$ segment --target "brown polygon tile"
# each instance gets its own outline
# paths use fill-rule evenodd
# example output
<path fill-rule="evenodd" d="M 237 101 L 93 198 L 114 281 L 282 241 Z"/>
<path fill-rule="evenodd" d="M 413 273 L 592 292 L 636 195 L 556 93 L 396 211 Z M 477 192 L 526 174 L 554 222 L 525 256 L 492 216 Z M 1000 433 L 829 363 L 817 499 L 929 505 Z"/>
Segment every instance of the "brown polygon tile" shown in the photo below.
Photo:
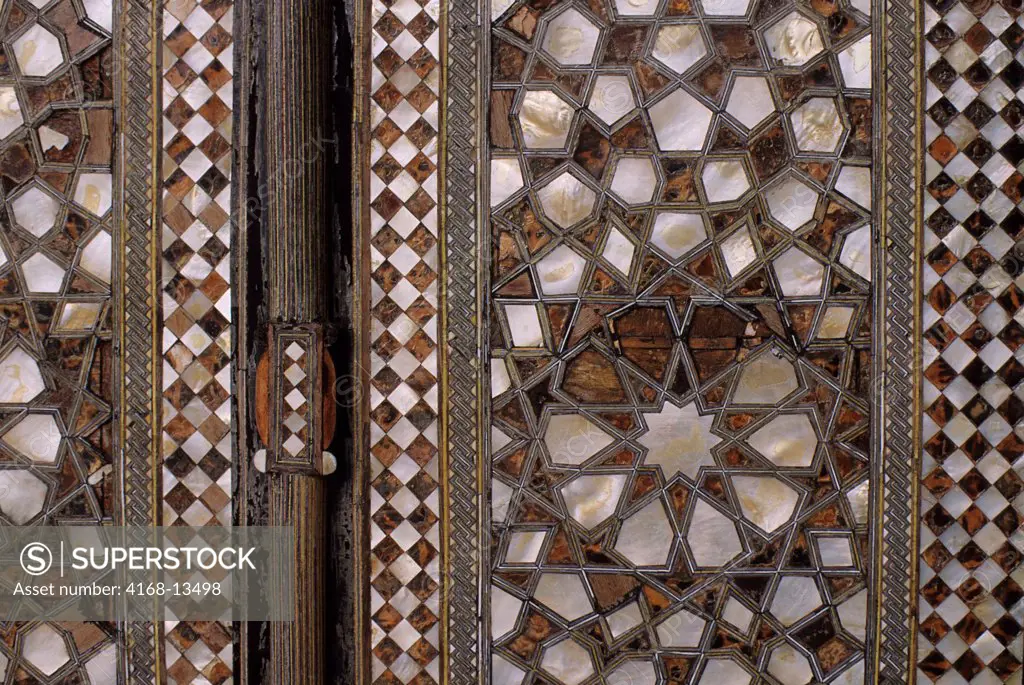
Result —
<path fill-rule="evenodd" d="M 175 660 L 173 664 L 167 669 L 167 674 L 169 678 L 173 679 L 173 682 L 180 685 L 186 685 L 193 682 L 200 672 L 183 656 Z"/>
<path fill-rule="evenodd" d="M 202 37 L 200 41 L 212 55 L 217 56 L 233 43 L 233 39 L 230 33 L 219 24 L 214 24 Z M 230 73 L 228 78 L 230 81 Z"/>
<path fill-rule="evenodd" d="M 215 127 L 219 126 L 231 117 L 231 111 L 217 95 L 213 95 L 202 105 L 198 109 L 199 114 L 208 122 Z"/>
<path fill-rule="evenodd" d="M 401 556 L 403 552 L 400 546 L 389 537 L 386 538 L 376 545 L 373 550 L 374 555 L 385 565 L 389 565 Z"/>

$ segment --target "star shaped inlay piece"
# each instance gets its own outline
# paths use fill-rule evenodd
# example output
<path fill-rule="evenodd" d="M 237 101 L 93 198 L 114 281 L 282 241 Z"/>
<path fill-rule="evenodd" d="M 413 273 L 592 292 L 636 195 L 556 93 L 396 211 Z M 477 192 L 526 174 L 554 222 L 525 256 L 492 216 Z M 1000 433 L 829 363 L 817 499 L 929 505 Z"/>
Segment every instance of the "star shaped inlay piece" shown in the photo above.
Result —
<path fill-rule="evenodd" d="M 694 480 L 701 466 L 715 466 L 711 451 L 722 440 L 711 432 L 714 415 L 701 416 L 693 402 L 681 408 L 667 401 L 659 413 L 644 415 L 650 430 L 638 441 L 648 449 L 645 465 L 660 465 L 667 481 L 679 472 Z"/>

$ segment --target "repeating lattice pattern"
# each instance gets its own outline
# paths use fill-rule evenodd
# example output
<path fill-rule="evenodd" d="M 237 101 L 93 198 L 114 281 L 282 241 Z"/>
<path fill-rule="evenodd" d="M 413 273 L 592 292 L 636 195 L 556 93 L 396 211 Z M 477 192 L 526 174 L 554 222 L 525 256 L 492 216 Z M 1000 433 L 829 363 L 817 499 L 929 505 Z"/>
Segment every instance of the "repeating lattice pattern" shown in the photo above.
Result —
<path fill-rule="evenodd" d="M 506 685 L 534 683 L 783 683 L 864 683 L 869 598 L 870 530 L 873 284 L 870 7 L 865 3 L 602 0 L 544 3 L 517 0 L 494 6 L 489 120 L 491 235 L 491 393 L 493 397 L 490 576 L 491 679 Z"/>
<path fill-rule="evenodd" d="M 229 0 L 165 0 L 163 20 L 163 223 L 162 227 L 163 413 L 163 525 L 230 525 L 232 521 L 232 296 L 231 287 L 233 123 L 233 2 Z M 165 624 L 167 675 L 174 685 L 231 683 L 233 651 L 231 627 L 217 623 L 172 621 Z"/>
<path fill-rule="evenodd" d="M 438 231 L 437 186 L 439 55 L 439 0 L 374 0 L 371 9 L 371 168 L 369 189 L 371 248 L 370 410 L 371 414 L 370 589 L 372 677 L 376 684 L 409 683 L 431 685 L 439 681 L 439 505 L 437 445 L 438 388 L 437 383 Z"/>
<path fill-rule="evenodd" d="M 284 350 L 284 362 L 285 368 L 282 373 L 281 387 L 286 406 L 283 419 L 282 446 L 290 457 L 299 457 L 306 451 L 308 438 L 308 419 L 310 408 L 308 400 L 310 385 L 306 369 L 308 363 L 307 350 L 297 342 L 293 342 Z"/>
<path fill-rule="evenodd" d="M 919 678 L 944 683 L 993 683 L 1020 680 L 1022 586 L 1022 483 L 1024 367 L 1024 308 L 1020 240 L 1024 235 L 1024 217 L 1019 206 L 1024 194 L 1024 137 L 1024 106 L 1017 94 L 1024 83 L 1024 30 L 1019 7 L 1009 3 L 944 2 L 926 2 L 927 133 L 923 326 L 924 394 L 921 519 Z"/>

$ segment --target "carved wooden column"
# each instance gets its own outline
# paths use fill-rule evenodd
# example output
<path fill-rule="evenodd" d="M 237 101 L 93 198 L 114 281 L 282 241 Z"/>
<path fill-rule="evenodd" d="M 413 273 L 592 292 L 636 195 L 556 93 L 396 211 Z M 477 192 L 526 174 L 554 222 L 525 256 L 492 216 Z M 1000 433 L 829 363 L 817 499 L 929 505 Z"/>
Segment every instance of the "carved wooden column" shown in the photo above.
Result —
<path fill-rule="evenodd" d="M 276 0 L 266 3 L 266 77 L 264 95 L 266 171 L 264 206 L 266 241 L 264 245 L 267 280 L 268 348 L 258 371 L 257 403 L 268 401 L 262 409 L 261 434 L 266 451 L 265 468 L 269 484 L 269 525 L 294 527 L 297 577 L 294 593 L 294 621 L 270 623 L 270 682 L 277 685 L 322 683 L 323 679 L 323 610 L 325 529 L 323 476 L 325 469 L 323 457 L 333 418 L 323 416 L 322 394 L 333 371 L 323 352 L 322 327 L 328 314 L 325 282 L 327 214 L 325 137 L 326 103 L 331 84 L 331 19 L 328 0 Z"/>

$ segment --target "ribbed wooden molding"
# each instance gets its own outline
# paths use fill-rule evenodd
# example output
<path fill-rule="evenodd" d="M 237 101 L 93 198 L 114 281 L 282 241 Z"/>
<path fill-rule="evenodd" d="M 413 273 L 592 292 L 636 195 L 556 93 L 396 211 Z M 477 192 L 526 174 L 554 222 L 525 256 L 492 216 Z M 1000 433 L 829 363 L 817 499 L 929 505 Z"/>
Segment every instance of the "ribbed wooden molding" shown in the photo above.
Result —
<path fill-rule="evenodd" d="M 322 369 L 322 337 L 319 327 L 327 318 L 325 274 L 326 233 L 328 226 L 326 175 L 327 160 L 322 148 L 326 123 L 326 99 L 331 91 L 331 21 L 328 0 L 276 0 L 266 3 L 265 87 L 263 124 L 266 154 L 264 210 L 266 237 L 264 250 L 267 279 L 266 302 L 272 341 L 269 373 L 277 383 L 288 369 L 282 365 L 289 346 L 301 338 L 312 348 L 303 372 L 318 375 Z M 295 527 L 294 563 L 297 570 L 294 600 L 294 621 L 270 623 L 270 682 L 276 685 L 306 685 L 324 682 L 324 591 L 325 543 L 324 490 L 319 467 L 323 438 L 315 424 L 306 445 L 307 465 L 283 473 L 280 449 L 268 461 L 269 516 L 269 525 Z M 277 448 L 288 440 L 271 437 L 267 442 Z M 322 388 L 318 380 L 313 389 L 318 396 Z"/>

